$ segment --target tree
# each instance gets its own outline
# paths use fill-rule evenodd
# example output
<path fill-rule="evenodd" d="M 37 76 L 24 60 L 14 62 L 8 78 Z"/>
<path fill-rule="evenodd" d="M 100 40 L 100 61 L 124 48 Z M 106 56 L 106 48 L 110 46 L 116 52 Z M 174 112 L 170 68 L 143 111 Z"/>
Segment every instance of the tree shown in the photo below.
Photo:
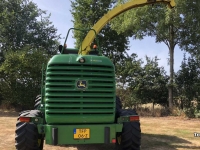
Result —
<path fill-rule="evenodd" d="M 196 48 L 196 42 L 200 39 L 199 34 L 200 28 L 198 23 L 197 27 L 193 28 L 197 24 L 194 22 L 199 22 L 200 17 L 198 15 L 198 11 L 199 5 L 194 5 L 200 3 L 196 1 L 195 2 L 186 0 L 176 0 L 177 6 L 173 9 L 166 8 L 166 5 L 162 4 L 156 4 L 152 6 L 146 6 L 139 8 L 134 9 L 124 13 L 115 19 L 111 23 L 111 27 L 120 33 L 126 33 L 127 36 L 131 36 L 135 39 L 142 39 L 147 36 L 155 37 L 155 42 L 160 43 L 162 42 L 166 44 L 168 48 L 170 56 L 170 76 L 168 88 L 169 94 L 169 106 L 171 110 L 173 106 L 173 97 L 174 75 L 174 50 L 176 45 L 185 50 L 189 50 L 189 48 L 192 52 L 196 52 L 191 48 Z M 127 2 L 127 0 L 122 0 L 119 2 L 123 3 Z M 195 13 L 195 19 L 192 17 Z"/>
<path fill-rule="evenodd" d="M 141 101 L 143 104 L 148 103 L 153 103 L 153 107 L 154 105 L 155 104 L 160 104 L 166 106 L 167 100 L 167 94 L 168 96 L 167 89 L 167 83 L 168 77 L 166 74 L 166 72 L 163 67 L 159 67 L 158 64 L 158 58 L 156 57 L 152 59 L 146 56 L 146 62 L 147 62 L 144 66 L 142 72 L 139 74 L 138 75 L 134 82 L 132 82 L 131 87 L 133 87 L 134 94 L 135 94 L 138 99 L 141 99 Z"/>
<path fill-rule="evenodd" d="M 132 53 L 134 54 L 132 54 L 126 58 L 116 64 L 116 69 L 117 87 L 117 95 L 120 97 L 124 107 L 128 107 L 130 108 L 134 107 L 132 106 L 137 107 L 137 105 L 141 103 L 140 99 L 137 99 L 133 93 L 133 87 L 131 88 L 130 86 L 132 82 L 134 82 L 137 77 L 140 73 L 142 69 L 141 65 L 143 63 L 141 59 L 137 59 L 137 54 Z"/>
<path fill-rule="evenodd" d="M 198 97 L 200 90 L 200 80 L 199 73 L 200 75 L 199 61 L 197 60 L 192 56 L 187 59 L 185 54 L 184 53 L 184 58 L 181 65 L 181 69 L 177 72 L 175 80 L 176 85 L 177 99 L 178 97 L 180 107 L 179 108 L 185 111 L 187 112 L 185 113 L 190 113 L 190 115 L 194 115 L 194 106 L 192 103 L 192 101 L 197 100 L 197 104 L 199 103 L 198 100 L 199 101 Z M 199 107 L 198 104 L 197 107 Z"/>
<path fill-rule="evenodd" d="M 129 107 L 127 108 L 131 109 L 132 108 L 137 109 L 138 105 L 140 105 L 142 103 L 141 100 L 142 99 L 138 99 L 135 94 L 134 94 L 132 89 L 129 87 L 124 88 L 121 86 L 117 86 L 116 92 L 117 94 L 121 99 L 122 105 L 123 103 L 123 108 Z"/>
<path fill-rule="evenodd" d="M 121 87 L 130 86 L 130 84 L 135 77 L 137 77 L 140 72 L 141 72 L 142 68 L 141 66 L 143 62 L 141 61 L 143 60 L 139 59 L 137 60 L 138 55 L 134 53 L 129 56 L 126 56 L 128 57 L 124 59 L 116 64 L 116 77 L 118 81 L 118 85 L 119 84 L 123 86 Z"/>
<path fill-rule="evenodd" d="M 0 3 L 0 49 L 1 57 L 9 50 L 15 51 L 20 49 L 24 47 L 25 46 L 29 45 L 29 47 L 41 48 L 46 51 L 51 55 L 56 53 L 56 48 L 58 44 L 58 40 L 60 36 L 56 34 L 57 30 L 52 24 L 49 20 L 50 15 L 48 16 L 43 16 L 47 13 L 38 8 L 36 4 L 31 1 L 27 0 L 2 0 Z"/>
<path fill-rule="evenodd" d="M 181 30 L 180 34 L 182 38 L 181 39 L 179 44 L 180 48 L 185 50 L 195 57 L 199 57 L 200 55 L 200 50 L 199 52 L 200 44 L 200 18 L 199 13 L 198 15 L 200 5 L 200 1 L 196 0 L 191 1 L 183 0 L 177 0 L 178 4 L 177 6 L 179 11 L 179 14 L 181 14 L 181 21 L 183 22 L 181 25 Z"/>
<path fill-rule="evenodd" d="M 49 20 L 50 15 L 46 16 L 46 12 L 38 8 L 36 4 L 29 0 L 1 0 L 0 3 L 0 71 L 0 96 L 2 100 L 7 103 L 15 105 L 19 104 L 27 107 L 31 103 L 28 101 L 40 93 L 39 91 L 39 87 L 41 80 L 41 71 L 42 63 L 46 61 L 46 55 L 52 55 L 57 52 L 58 40 L 61 36 L 57 34 L 57 30 L 52 24 Z M 24 56 L 24 60 L 22 60 L 22 56 Z"/>
<path fill-rule="evenodd" d="M 146 62 L 147 62 L 142 68 L 143 61 L 140 59 L 137 60 L 137 55 L 133 54 L 126 59 L 125 59 L 124 63 L 117 64 L 116 69 L 117 67 L 117 77 L 118 81 L 117 88 L 117 92 L 121 98 L 124 105 L 126 107 L 132 108 L 134 106 L 135 108 L 139 104 L 153 103 L 153 107 L 156 104 L 160 104 L 166 106 L 167 102 L 167 94 L 168 96 L 167 87 L 167 82 L 169 78 L 166 74 L 166 72 L 163 67 L 159 67 L 158 64 L 158 58 L 156 57 L 152 59 L 146 56 Z"/>
<path fill-rule="evenodd" d="M 103 15 L 109 11 L 115 2 L 112 0 L 104 1 L 106 0 L 76 0 L 71 2 L 72 11 L 71 9 L 72 16 L 74 17 L 73 23 L 75 28 L 86 29 L 90 29 Z M 110 24 L 107 24 L 101 31 L 98 36 L 103 54 L 107 56 L 112 59 L 113 63 L 115 64 L 122 59 L 126 57 L 126 50 L 128 50 L 128 46 L 129 42 L 127 38 L 122 34 L 118 35 L 116 31 L 115 31 L 110 28 Z M 83 39 L 87 33 L 83 33 L 75 31 L 74 33 L 74 37 L 76 40 L 75 44 L 77 48 L 79 48 Z"/>
<path fill-rule="evenodd" d="M 39 94 L 41 89 L 42 66 L 42 64 L 46 64 L 49 58 L 48 54 L 43 52 L 45 50 L 38 49 L 34 49 L 30 47 L 25 47 L 22 51 L 21 49 L 17 52 L 10 51 L 5 55 L 5 60 L 0 67 L 0 85 L 1 89 L 0 91 L 4 101 L 4 103 L 15 106 L 17 108 L 22 107 L 25 109 L 29 109 L 33 107 L 34 105 L 34 100 L 35 96 Z"/>

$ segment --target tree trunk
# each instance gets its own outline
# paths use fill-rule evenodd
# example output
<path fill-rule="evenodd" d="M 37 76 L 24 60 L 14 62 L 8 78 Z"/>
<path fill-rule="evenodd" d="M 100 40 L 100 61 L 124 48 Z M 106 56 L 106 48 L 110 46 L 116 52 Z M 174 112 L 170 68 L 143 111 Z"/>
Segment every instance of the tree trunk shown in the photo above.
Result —
<path fill-rule="evenodd" d="M 168 97 L 169 101 L 169 106 L 170 112 L 173 108 L 173 86 L 174 80 L 173 82 L 174 78 L 173 76 L 174 74 L 174 46 L 175 48 L 174 43 L 174 36 L 173 25 L 171 25 L 170 28 L 170 39 L 169 43 L 170 41 L 169 45 L 170 61 L 170 79 L 168 89 L 169 95 L 169 99 Z"/>
<path fill-rule="evenodd" d="M 172 109 L 173 107 L 173 80 L 174 68 L 173 64 L 174 66 L 174 50 L 172 49 L 170 49 L 170 78 L 168 90 L 169 94 L 169 109 Z"/>
<path fill-rule="evenodd" d="M 152 112 L 152 116 L 155 117 L 154 109 L 155 103 L 153 101 Z"/>

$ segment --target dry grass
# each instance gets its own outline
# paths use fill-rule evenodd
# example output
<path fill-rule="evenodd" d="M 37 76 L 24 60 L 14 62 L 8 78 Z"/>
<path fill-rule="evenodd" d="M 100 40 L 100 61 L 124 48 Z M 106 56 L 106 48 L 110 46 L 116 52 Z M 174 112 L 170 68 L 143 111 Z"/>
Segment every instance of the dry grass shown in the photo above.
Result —
<path fill-rule="evenodd" d="M 200 120 L 196 119 L 187 119 L 175 117 L 155 117 L 157 118 L 149 117 L 141 117 L 142 142 L 141 150 L 195 150 L 193 149 L 200 150 L 200 138 L 194 137 L 194 132 L 200 132 Z M 0 150 L 15 150 L 14 143 L 14 136 L 17 113 L 13 112 L 4 112 L 0 111 Z M 104 149 L 109 150 L 115 149 L 113 145 L 97 145 L 91 144 L 93 145 L 87 145 L 65 146 L 55 146 L 45 145 L 44 148 L 46 150 L 100 150 Z"/>
<path fill-rule="evenodd" d="M 146 149 L 163 150 L 189 150 L 200 149 L 200 141 L 199 143 L 200 138 L 194 137 L 194 132 L 196 132 L 200 133 L 200 127 L 199 129 L 200 120 L 196 119 L 186 119 L 178 117 L 163 117 L 151 118 L 147 118 L 143 117 L 145 118 L 141 118 L 142 142 L 142 149 L 148 150 Z"/>
<path fill-rule="evenodd" d="M 170 115 L 169 114 L 169 110 L 162 106 L 158 104 L 155 104 L 153 109 L 153 105 L 152 103 L 148 103 L 148 104 L 139 105 L 137 109 L 137 113 L 141 116 L 146 116 L 153 117 L 151 116 L 157 117 L 161 117 Z M 174 115 L 178 116 L 176 114 L 172 114 Z"/>

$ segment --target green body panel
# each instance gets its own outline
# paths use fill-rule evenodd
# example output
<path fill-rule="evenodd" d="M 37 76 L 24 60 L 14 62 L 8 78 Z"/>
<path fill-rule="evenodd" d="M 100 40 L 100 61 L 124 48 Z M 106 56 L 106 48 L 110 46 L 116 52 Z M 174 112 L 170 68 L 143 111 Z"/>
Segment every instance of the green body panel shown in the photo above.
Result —
<path fill-rule="evenodd" d="M 52 134 L 52 128 L 58 128 L 58 145 L 63 144 L 78 144 L 97 143 L 104 143 L 104 129 L 105 127 L 109 127 L 110 129 L 110 143 L 112 143 L 112 139 L 115 139 L 116 137 L 116 132 L 121 132 L 122 128 L 122 124 L 97 124 L 91 125 L 93 124 L 88 124 L 86 125 L 46 125 L 45 128 L 45 138 L 46 144 L 48 144 L 53 145 Z M 82 139 L 76 140 L 72 137 L 74 137 L 74 129 L 90 129 L 90 139 Z"/>
<path fill-rule="evenodd" d="M 64 54 L 60 55 L 56 55 L 52 57 L 47 66 L 46 72 L 44 105 L 45 109 L 45 119 L 48 124 L 72 124 L 76 123 L 78 124 L 101 123 L 113 123 L 115 119 L 115 73 L 114 66 L 110 59 L 104 56 L 84 55 L 85 56 L 74 54 Z M 80 58 L 84 58 L 85 62 L 80 64 L 79 60 Z"/>

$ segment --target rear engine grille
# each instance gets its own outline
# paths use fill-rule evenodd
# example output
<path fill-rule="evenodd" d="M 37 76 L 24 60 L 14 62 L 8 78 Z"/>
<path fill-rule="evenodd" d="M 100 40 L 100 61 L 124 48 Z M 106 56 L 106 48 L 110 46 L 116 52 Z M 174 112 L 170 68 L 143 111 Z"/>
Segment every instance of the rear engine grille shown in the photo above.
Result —
<path fill-rule="evenodd" d="M 98 115 L 114 115 L 115 113 L 114 105 L 115 95 L 115 79 L 114 68 L 111 66 L 89 65 L 80 65 L 64 64 L 66 65 L 60 64 L 54 64 L 47 67 L 46 82 L 46 101 L 45 106 L 46 110 L 46 114 L 50 116 L 53 115 L 89 115 L 93 116 Z M 83 80 L 87 81 L 88 86 L 86 90 L 80 90 L 76 88 L 76 84 L 77 80 Z"/>

